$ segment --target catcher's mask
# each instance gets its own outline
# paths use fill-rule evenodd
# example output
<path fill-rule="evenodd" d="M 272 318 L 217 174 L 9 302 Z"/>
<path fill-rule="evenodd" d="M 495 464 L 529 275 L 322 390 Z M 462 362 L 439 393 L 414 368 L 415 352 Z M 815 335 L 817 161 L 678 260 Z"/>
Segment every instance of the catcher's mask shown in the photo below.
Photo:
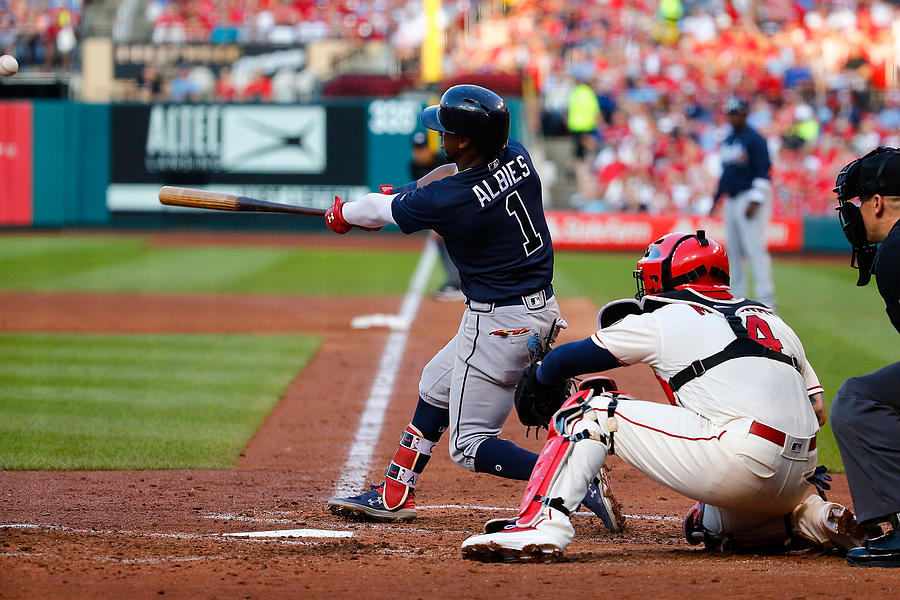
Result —
<path fill-rule="evenodd" d="M 875 193 L 892 196 L 900 195 L 900 178 L 898 174 L 900 163 L 895 163 L 891 170 L 887 169 L 888 164 L 896 157 L 900 156 L 900 149 L 887 147 L 878 147 L 862 157 L 847 164 L 838 175 L 833 191 L 837 194 L 838 206 L 836 207 L 843 232 L 851 245 L 851 267 L 859 270 L 857 286 L 866 286 L 869 282 L 877 248 L 877 244 L 869 242 L 859 205 L 851 201 L 857 198 L 862 202 L 869 200 Z"/>
<path fill-rule="evenodd" d="M 633 273 L 637 284 L 637 299 L 650 295 L 688 288 L 703 292 L 728 290 L 730 281 L 728 258 L 724 247 L 714 240 L 706 238 L 704 230 L 699 230 L 694 234 L 676 232 L 668 234 L 650 244 Z"/>

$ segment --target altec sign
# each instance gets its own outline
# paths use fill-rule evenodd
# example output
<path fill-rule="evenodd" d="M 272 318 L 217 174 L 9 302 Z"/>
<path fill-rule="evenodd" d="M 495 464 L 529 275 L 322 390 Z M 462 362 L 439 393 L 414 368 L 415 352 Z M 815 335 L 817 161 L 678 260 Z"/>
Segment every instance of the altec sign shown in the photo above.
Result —
<path fill-rule="evenodd" d="M 560 249 L 604 250 L 643 250 L 653 241 L 672 231 L 692 232 L 698 229 L 704 229 L 709 237 L 725 242 L 723 219 L 695 216 L 650 216 L 631 213 L 604 213 L 598 214 L 564 211 L 549 211 L 546 216 L 554 247 Z M 803 237 L 802 219 L 773 218 L 767 232 L 768 248 L 773 251 L 798 251 L 802 249 Z"/>
<path fill-rule="evenodd" d="M 1 102 L 0 107 L 0 225 L 30 225 L 33 219 L 33 167 L 32 162 L 33 134 L 32 105 L 28 102 Z"/>

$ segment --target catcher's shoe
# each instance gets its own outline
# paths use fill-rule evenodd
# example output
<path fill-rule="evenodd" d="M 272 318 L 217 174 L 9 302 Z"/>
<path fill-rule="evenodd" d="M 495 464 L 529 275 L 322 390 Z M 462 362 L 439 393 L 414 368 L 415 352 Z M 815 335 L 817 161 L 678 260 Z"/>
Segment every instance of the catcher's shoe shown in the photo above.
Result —
<path fill-rule="evenodd" d="M 359 520 L 383 522 L 410 521 L 415 519 L 416 513 L 414 502 L 414 492 L 410 490 L 405 502 L 396 509 L 390 510 L 384 507 L 382 494 L 384 482 L 376 486 L 371 486 L 370 491 L 351 497 L 334 497 L 329 500 L 328 507 L 333 514 L 352 519 Z"/>
<path fill-rule="evenodd" d="M 704 512 L 706 507 L 705 503 L 697 502 L 691 508 L 685 516 L 683 522 L 683 530 L 686 541 L 691 545 L 698 545 L 703 544 L 706 550 L 723 550 L 723 539 L 719 536 L 713 534 L 702 525 Z"/>
<path fill-rule="evenodd" d="M 850 509 L 834 502 L 828 502 L 813 494 L 806 498 L 792 513 L 792 528 L 794 533 L 802 539 L 809 540 L 825 549 L 844 556 L 851 550 L 865 545 L 870 538 L 881 534 L 881 529 L 877 526 L 859 525 Z"/>
<path fill-rule="evenodd" d="M 513 523 L 508 525 L 500 531 L 494 533 L 471 536 L 464 541 L 462 545 L 463 558 L 485 562 L 551 562 L 560 558 L 566 546 L 558 542 L 554 537 L 547 533 L 531 527 L 527 528 L 519 527 Z"/>
<path fill-rule="evenodd" d="M 609 470 L 605 465 L 601 470 L 598 477 L 592 481 L 581 504 L 598 516 L 607 530 L 616 533 L 620 532 L 624 529 L 626 520 L 622 512 L 621 505 L 613 494 L 609 481 Z"/>

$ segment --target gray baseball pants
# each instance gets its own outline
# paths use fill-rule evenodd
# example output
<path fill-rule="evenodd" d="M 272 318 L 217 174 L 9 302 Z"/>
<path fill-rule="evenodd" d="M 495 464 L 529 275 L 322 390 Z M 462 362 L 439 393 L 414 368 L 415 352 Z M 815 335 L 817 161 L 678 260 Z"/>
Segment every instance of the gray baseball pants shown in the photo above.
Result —
<path fill-rule="evenodd" d="M 750 297 L 747 275 L 746 262 L 752 270 L 756 294 L 751 297 L 771 307 L 775 307 L 774 288 L 771 266 L 771 259 L 766 246 L 766 233 L 771 217 L 772 207 L 771 194 L 758 190 L 750 189 L 726 200 L 723 211 L 727 249 L 729 261 L 732 294 L 737 298 Z M 746 217 L 746 209 L 752 197 L 764 197 L 760 207 L 751 219 Z"/>

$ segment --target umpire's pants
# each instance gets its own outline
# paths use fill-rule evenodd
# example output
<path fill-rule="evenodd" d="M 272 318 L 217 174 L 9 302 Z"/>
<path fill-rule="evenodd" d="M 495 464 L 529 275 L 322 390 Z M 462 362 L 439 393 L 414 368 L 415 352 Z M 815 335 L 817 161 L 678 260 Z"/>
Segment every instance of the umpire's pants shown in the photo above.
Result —
<path fill-rule="evenodd" d="M 845 467 L 854 506 L 859 522 L 876 519 L 900 512 L 900 361 L 866 375 L 851 378 L 844 382 L 835 395 L 830 414 L 831 424 Z"/>

